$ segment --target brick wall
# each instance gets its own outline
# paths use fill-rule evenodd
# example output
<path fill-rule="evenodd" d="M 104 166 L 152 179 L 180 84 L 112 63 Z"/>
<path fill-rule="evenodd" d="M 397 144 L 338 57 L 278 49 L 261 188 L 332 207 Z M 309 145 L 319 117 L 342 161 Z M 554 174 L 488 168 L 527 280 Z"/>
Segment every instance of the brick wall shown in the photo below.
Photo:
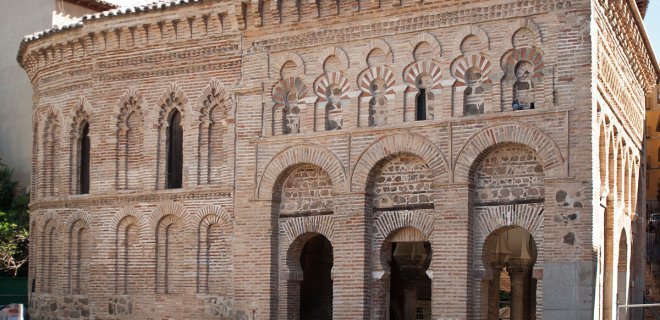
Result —
<path fill-rule="evenodd" d="M 404 240 L 428 241 L 434 253 L 430 264 L 432 318 L 480 319 L 486 311 L 484 288 L 493 274 L 480 258 L 486 237 L 504 228 L 522 227 L 533 236 L 539 253 L 531 275 L 536 283 L 535 318 L 556 319 L 599 312 L 607 297 L 599 285 L 615 256 L 605 234 L 621 234 L 608 226 L 629 226 L 634 215 L 641 121 L 637 111 L 648 79 L 634 76 L 629 70 L 649 71 L 652 66 L 633 60 L 616 66 L 626 72 L 607 73 L 607 65 L 596 65 L 601 41 L 620 49 L 621 38 L 593 41 L 593 33 L 612 33 L 591 29 L 590 21 L 608 25 L 585 1 L 507 2 L 499 1 L 305 1 L 282 1 L 192 3 L 85 20 L 83 26 L 48 34 L 23 44 L 19 59 L 35 86 L 32 226 L 31 279 L 35 280 L 31 309 L 36 317 L 299 319 L 300 285 L 305 276 L 299 262 L 305 243 L 320 234 L 332 244 L 333 319 L 388 318 L 391 243 Z M 183 130 L 183 188 L 165 189 L 167 118 L 174 109 L 181 113 Z M 89 122 L 91 143 L 91 187 L 88 196 L 76 193 L 75 130 L 83 120 Z M 607 112 L 593 84 L 616 84 L 610 74 L 621 74 L 635 89 L 612 91 L 603 101 L 630 101 L 623 110 Z M 604 202 L 628 218 L 603 219 Z M 615 197 L 603 202 L 603 190 L 610 190 Z M 629 118 L 616 126 L 615 112 Z M 426 113 L 417 110 L 421 97 L 425 99 Z"/>

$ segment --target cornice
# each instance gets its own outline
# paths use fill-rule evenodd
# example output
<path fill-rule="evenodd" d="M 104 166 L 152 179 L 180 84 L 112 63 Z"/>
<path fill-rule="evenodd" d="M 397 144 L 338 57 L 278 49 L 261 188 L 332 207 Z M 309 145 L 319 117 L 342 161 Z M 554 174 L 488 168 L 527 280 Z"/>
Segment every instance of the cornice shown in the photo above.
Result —
<path fill-rule="evenodd" d="M 144 202 L 155 203 L 165 201 L 207 200 L 216 200 L 222 198 L 232 199 L 233 195 L 233 188 L 229 187 L 221 187 L 219 188 L 204 188 L 200 190 L 200 188 L 163 190 L 155 191 L 135 191 L 130 193 L 122 192 L 112 194 L 94 195 L 73 195 L 57 197 L 49 197 L 39 198 L 30 204 L 30 209 L 33 210 L 57 208 L 87 208 L 97 206 L 124 206 L 128 204 Z"/>

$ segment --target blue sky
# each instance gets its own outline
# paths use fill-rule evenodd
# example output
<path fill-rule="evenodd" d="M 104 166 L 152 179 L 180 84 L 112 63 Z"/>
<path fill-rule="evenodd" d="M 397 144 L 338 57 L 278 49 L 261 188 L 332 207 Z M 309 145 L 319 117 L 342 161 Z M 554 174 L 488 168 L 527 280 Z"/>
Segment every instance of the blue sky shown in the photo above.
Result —
<path fill-rule="evenodd" d="M 659 57 L 660 53 L 660 0 L 650 0 L 650 6 L 648 9 L 647 14 L 644 20 L 646 31 L 650 38 L 656 57 Z"/>

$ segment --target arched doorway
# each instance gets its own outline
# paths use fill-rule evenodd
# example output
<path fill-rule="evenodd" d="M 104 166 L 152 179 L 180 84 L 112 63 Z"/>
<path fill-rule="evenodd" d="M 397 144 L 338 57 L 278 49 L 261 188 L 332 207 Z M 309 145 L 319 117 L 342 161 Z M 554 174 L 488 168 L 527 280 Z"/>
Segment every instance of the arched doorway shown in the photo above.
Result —
<path fill-rule="evenodd" d="M 432 256 L 431 245 L 419 230 L 412 228 L 404 228 L 394 234 L 389 244 L 390 255 L 389 259 L 390 271 L 390 283 L 389 320 L 431 319 L 432 280 L 426 272 L 429 268 Z"/>
<path fill-rule="evenodd" d="M 305 320 L 309 319 L 328 320 L 332 320 L 332 306 L 333 288 L 332 284 L 331 271 L 333 263 L 333 249 L 329 240 L 322 235 L 315 235 L 304 244 L 300 258 L 300 263 L 303 273 L 303 279 L 300 285 L 300 319 Z"/>
<path fill-rule="evenodd" d="M 473 281 L 472 302 L 471 317 L 481 319 L 500 320 L 500 308 L 504 319 L 534 319 L 541 314 L 536 312 L 537 304 L 542 303 L 542 299 L 537 298 L 537 292 L 542 292 L 542 282 L 534 278 L 532 268 L 543 271 L 543 257 L 538 257 L 537 248 L 543 246 L 544 205 L 545 199 L 545 175 L 540 157 L 535 150 L 525 145 L 514 143 L 502 143 L 487 148 L 475 161 L 470 170 L 470 219 L 472 238 L 471 249 L 476 255 L 472 263 Z M 515 256 L 516 252 L 525 255 Z M 534 264 L 522 264 L 530 261 Z M 521 251 L 524 244 L 525 250 Z"/>
<path fill-rule="evenodd" d="M 497 230 L 490 234 L 484 243 L 483 254 L 484 263 L 492 273 L 492 278 L 488 284 L 488 304 L 487 319 L 494 320 L 505 318 L 513 320 L 534 319 L 535 315 L 536 291 L 536 281 L 532 276 L 533 267 L 537 257 L 537 249 L 533 238 L 525 229 L 518 227 L 505 227 Z"/>

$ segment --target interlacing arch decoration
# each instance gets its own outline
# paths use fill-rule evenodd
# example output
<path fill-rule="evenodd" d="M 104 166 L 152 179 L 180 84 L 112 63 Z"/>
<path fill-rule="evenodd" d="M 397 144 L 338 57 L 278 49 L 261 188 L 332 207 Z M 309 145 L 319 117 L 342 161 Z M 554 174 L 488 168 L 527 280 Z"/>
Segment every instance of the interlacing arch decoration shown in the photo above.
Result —
<path fill-rule="evenodd" d="M 171 84 L 161 97 L 158 103 L 158 138 L 156 188 L 161 189 L 167 188 L 167 163 L 166 163 L 168 148 L 168 129 L 170 125 L 170 117 L 176 112 L 180 113 L 182 126 L 185 122 L 186 116 L 186 107 L 188 100 L 182 90 L 175 84 Z"/>
<path fill-rule="evenodd" d="M 421 75 L 424 76 L 428 76 L 428 89 L 432 91 L 435 90 L 440 90 L 442 87 L 441 83 L 442 75 L 441 66 L 435 61 L 424 61 L 411 64 L 404 70 L 404 81 L 408 86 L 407 91 L 416 91 L 417 85 L 417 81 Z"/>
<path fill-rule="evenodd" d="M 302 76 L 306 73 L 306 67 L 304 62 L 302 58 L 298 55 L 294 53 L 288 52 L 273 58 L 274 62 L 270 71 L 276 77 L 287 78 L 281 74 L 284 68 L 288 66 L 293 66 L 293 70 L 291 71 L 291 75 Z"/>
<path fill-rule="evenodd" d="M 440 64 L 434 60 L 429 61 L 418 61 L 411 64 L 404 69 L 404 81 L 407 85 L 405 93 L 405 112 L 404 121 L 421 120 L 434 120 L 434 106 L 431 101 L 436 100 L 440 95 L 442 87 L 442 74 Z M 407 115 L 414 112 L 417 116 L 413 117 Z M 423 110 L 417 109 L 423 106 Z"/>
<path fill-rule="evenodd" d="M 88 139 L 90 137 L 84 137 L 85 133 L 89 134 L 89 132 L 85 132 L 85 126 L 89 131 L 90 119 L 91 121 L 92 108 L 86 99 L 80 97 L 73 109 L 72 120 L 70 126 L 69 141 L 69 145 L 68 145 L 70 153 L 69 160 L 69 194 L 77 194 L 81 193 L 81 179 L 85 179 L 89 180 L 89 177 L 82 177 L 80 168 L 83 155 L 83 151 L 86 147 L 82 144 L 84 138 Z"/>
<path fill-rule="evenodd" d="M 305 105 L 304 98 L 306 98 L 308 89 L 303 80 L 299 77 L 289 77 L 279 81 L 273 88 L 272 93 L 272 97 L 274 102 L 273 113 L 273 130 L 274 134 L 293 134 L 301 132 L 302 113 Z"/>
<path fill-rule="evenodd" d="M 120 190 L 127 189 L 135 189 L 139 187 L 141 169 L 140 165 L 143 161 L 144 120 L 143 109 L 144 101 L 143 97 L 138 91 L 133 88 L 129 88 L 120 98 L 116 107 L 117 121 L 117 141 L 116 188 Z"/>
<path fill-rule="evenodd" d="M 226 157 L 226 153 L 223 149 L 224 143 L 224 134 L 226 133 L 228 125 L 227 121 L 230 116 L 232 108 L 232 102 L 229 93 L 220 81 L 213 80 L 203 91 L 199 99 L 200 110 L 199 125 L 197 166 L 198 170 L 197 179 L 197 185 L 219 183 L 220 173 Z"/>
<path fill-rule="evenodd" d="M 383 65 L 388 66 L 394 64 L 394 57 L 390 45 L 386 41 L 382 39 L 377 38 L 369 41 L 366 47 L 361 56 L 368 57 L 373 51 L 377 49 L 381 51 L 384 55 L 385 60 Z M 374 67 L 376 65 L 370 65 L 370 67 Z"/>
<path fill-rule="evenodd" d="M 115 235 L 115 294 L 127 294 L 134 293 L 135 289 L 135 284 L 139 277 L 139 273 L 136 267 L 140 262 L 141 257 L 139 235 L 146 222 L 142 221 L 143 214 L 134 207 L 128 207 L 122 209 L 118 214 L 113 217 L 113 225 L 116 226 Z"/>
<path fill-rule="evenodd" d="M 325 73 L 315 81 L 314 90 L 317 96 L 316 107 L 315 109 L 317 114 L 315 117 L 316 122 L 315 127 L 316 131 L 323 131 L 319 128 L 323 122 L 323 130 L 338 130 L 343 128 L 343 111 L 350 101 L 348 94 L 350 87 L 350 83 L 343 73 L 338 71 Z"/>
<path fill-rule="evenodd" d="M 312 164 L 319 167 L 328 174 L 332 181 L 333 187 L 337 192 L 345 189 L 347 179 L 345 169 L 337 156 L 329 150 L 319 145 L 307 144 L 301 144 L 294 146 L 288 147 L 277 154 L 268 162 L 258 183 L 256 192 L 257 198 L 269 199 L 272 195 L 274 187 L 280 176 L 284 172 L 288 169 L 298 164 Z"/>
<path fill-rule="evenodd" d="M 438 59 L 442 54 L 442 48 L 440 43 L 435 36 L 428 32 L 424 32 L 417 35 L 410 40 L 411 47 L 411 51 L 413 54 L 413 59 L 416 60 L 414 52 L 419 46 L 421 44 L 425 43 L 429 45 L 431 49 L 431 54 L 433 58 Z"/>
<path fill-rule="evenodd" d="M 466 38 L 471 36 L 475 36 L 479 41 L 479 45 L 478 50 L 482 53 L 487 53 L 490 49 L 490 40 L 488 36 L 484 30 L 480 27 L 475 25 L 470 25 L 460 29 L 454 36 L 454 41 L 453 48 L 459 52 L 463 51 L 462 46 Z"/>
<path fill-rule="evenodd" d="M 197 224 L 198 228 L 197 233 L 198 238 L 197 255 L 197 293 L 211 293 L 215 294 L 226 293 L 231 283 L 229 279 L 231 276 L 231 239 L 233 235 L 233 219 L 222 206 L 209 206 L 202 209 L 197 216 L 198 221 Z"/>
<path fill-rule="evenodd" d="M 394 102 L 395 96 L 394 88 L 395 80 L 394 74 L 390 68 L 386 66 L 377 66 L 364 70 L 358 77 L 358 88 L 360 89 L 358 126 L 381 126 L 387 124 L 387 114 L 388 106 Z"/>
<path fill-rule="evenodd" d="M 359 157 L 352 174 L 351 181 L 351 191 L 364 191 L 367 187 L 367 182 L 372 169 L 381 160 L 401 154 L 410 154 L 415 155 L 424 160 L 431 170 L 434 181 L 441 182 L 448 182 L 448 176 L 449 166 L 444 154 L 435 144 L 423 137 L 417 135 L 407 134 L 393 134 L 379 139 L 366 148 Z"/>
<path fill-rule="evenodd" d="M 540 27 L 531 19 L 520 19 L 513 23 L 509 25 L 509 34 L 512 36 L 511 43 L 504 43 L 504 45 L 509 45 L 516 46 L 517 42 L 513 39 L 516 37 L 516 33 L 523 31 L 529 32 L 532 38 L 528 40 L 530 46 L 536 47 L 540 47 L 544 41 L 542 33 Z"/>
<path fill-rule="evenodd" d="M 491 104 L 489 99 L 492 88 L 492 81 L 489 76 L 492 70 L 492 64 L 487 56 L 480 54 L 472 54 L 461 56 L 452 62 L 450 69 L 452 75 L 456 80 L 453 85 L 454 104 L 453 109 L 454 115 L 471 115 L 482 114 L 486 112 L 489 105 Z"/>
<path fill-rule="evenodd" d="M 540 47 L 542 40 L 538 26 L 530 20 L 523 19 L 518 22 L 511 31 L 511 39 L 510 43 L 506 43 L 510 48 L 502 57 L 500 63 L 504 74 L 501 81 L 501 95 L 503 103 L 503 110 L 507 110 L 511 111 L 533 109 L 543 105 L 546 99 L 544 89 L 543 76 L 543 69 L 545 66 L 543 60 L 543 53 Z M 510 110 L 507 106 L 511 106 Z"/>
<path fill-rule="evenodd" d="M 328 58 L 335 56 L 339 61 L 341 70 L 348 70 L 350 65 L 348 56 L 344 50 L 340 48 L 336 47 L 329 47 L 320 52 L 319 55 L 320 58 L 318 62 L 323 70 L 327 71 L 325 64 Z"/>
<path fill-rule="evenodd" d="M 505 72 L 504 78 L 507 80 L 515 80 L 515 68 L 522 62 L 528 62 L 533 68 L 529 78 L 535 81 L 539 81 L 543 76 L 543 68 L 545 67 L 540 49 L 533 47 L 531 48 L 524 48 L 512 49 L 503 56 L 501 63 L 502 70 Z"/>
<path fill-rule="evenodd" d="M 339 98 L 344 99 L 348 98 L 347 94 L 350 89 L 350 84 L 347 78 L 340 72 L 333 72 L 331 73 L 325 74 L 318 78 L 315 83 L 314 88 L 316 93 L 318 97 L 318 102 L 325 102 L 329 101 L 328 96 L 333 92 L 329 92 L 330 86 L 335 83 L 340 91 Z"/>
<path fill-rule="evenodd" d="M 460 86 L 466 86 L 470 80 L 466 76 L 469 70 L 475 68 L 481 72 L 482 83 L 490 83 L 491 81 L 488 77 L 492 70 L 492 64 L 486 56 L 480 55 L 471 55 L 467 56 L 461 56 L 452 63 L 451 67 L 451 71 L 456 80 L 455 85 Z"/>
<path fill-rule="evenodd" d="M 386 67 L 372 67 L 362 72 L 358 77 L 358 86 L 362 93 L 362 95 L 371 95 L 372 90 L 371 85 L 374 80 L 381 79 L 383 80 L 385 87 L 384 94 L 388 95 L 390 94 L 394 94 L 394 90 L 395 78 L 393 73 L 390 68 Z"/>
<path fill-rule="evenodd" d="M 52 293 L 57 284 L 58 270 L 61 270 L 59 265 L 56 264 L 61 253 L 60 248 L 62 229 L 63 226 L 60 218 L 58 214 L 54 212 L 47 212 L 43 218 L 42 236 L 40 241 L 41 245 L 41 251 L 39 265 L 41 269 L 40 276 L 40 281 L 37 286 L 42 290 L 39 292 Z"/>
<path fill-rule="evenodd" d="M 72 294 L 79 294 L 85 291 L 87 282 L 84 280 L 88 277 L 89 262 L 91 251 L 89 240 L 89 227 L 92 217 L 88 214 L 81 211 L 76 211 L 67 219 L 64 225 L 66 226 L 68 235 L 67 240 L 68 248 L 67 262 L 68 260 L 67 272 L 68 270 L 67 284 L 68 292 Z"/>
<path fill-rule="evenodd" d="M 468 183 L 474 163 L 479 162 L 479 157 L 483 156 L 485 150 L 496 145 L 507 143 L 511 143 L 524 145 L 535 151 L 538 155 L 543 166 L 543 170 L 547 178 L 552 178 L 561 177 L 564 173 L 564 159 L 556 143 L 546 134 L 534 127 L 515 123 L 492 126 L 484 129 L 470 137 L 460 150 L 454 165 L 454 181 L 459 182 Z"/>

